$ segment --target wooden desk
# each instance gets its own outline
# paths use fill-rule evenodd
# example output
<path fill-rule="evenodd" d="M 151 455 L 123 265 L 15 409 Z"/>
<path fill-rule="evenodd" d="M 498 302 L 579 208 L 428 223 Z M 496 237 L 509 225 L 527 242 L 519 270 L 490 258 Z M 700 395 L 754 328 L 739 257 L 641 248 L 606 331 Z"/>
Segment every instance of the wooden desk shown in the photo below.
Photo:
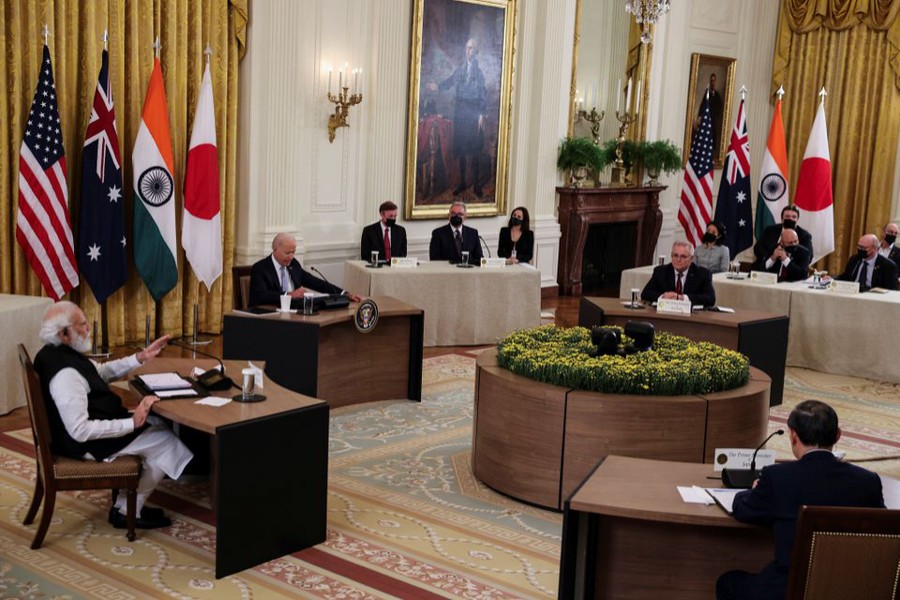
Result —
<path fill-rule="evenodd" d="M 379 321 L 374 330 L 365 334 L 358 332 L 353 323 L 356 305 L 341 309 L 327 310 L 311 316 L 278 313 L 256 316 L 235 312 L 224 317 L 223 342 L 223 357 L 230 359 L 266 361 L 266 373 L 275 381 L 290 390 L 327 401 L 331 408 L 352 404 L 379 400 L 398 399 L 421 400 L 423 348 L 423 310 L 390 297 L 373 297 L 379 308 Z"/>
<path fill-rule="evenodd" d="M 565 504 L 559 598 L 601 598 L 605 600 L 663 598 L 671 600 L 709 599 L 714 597 L 716 579 L 724 572 L 736 568 L 758 573 L 774 557 L 774 545 L 769 528 L 746 525 L 736 521 L 719 507 L 684 503 L 675 488 L 679 485 L 718 486 L 711 465 L 608 456 L 595 470 Z M 892 509 L 900 505 L 900 482 L 882 476 L 885 504 Z"/>
<path fill-rule="evenodd" d="M 733 314 L 717 312 L 699 311 L 689 316 L 659 313 L 651 306 L 638 310 L 626 308 L 619 299 L 609 298 L 585 297 L 580 300 L 579 325 L 586 327 L 597 325 L 623 326 L 629 321 L 644 321 L 653 323 L 657 330 L 680 335 L 696 341 L 707 341 L 744 354 L 749 358 L 750 364 L 766 373 L 771 379 L 770 406 L 782 404 L 788 341 L 789 317 L 756 310 L 739 309 Z"/>
<path fill-rule="evenodd" d="M 319 399 L 302 396 L 282 387 L 267 377 L 262 392 L 268 399 L 257 404 L 232 402 L 222 407 L 196 405 L 194 399 L 164 400 L 154 405 L 153 413 L 209 435 L 212 450 L 211 472 L 216 520 L 216 577 L 220 578 L 325 541 L 326 529 L 328 405 Z M 158 357 L 134 373 L 175 371 L 187 376 L 194 366 L 209 369 L 216 365 L 216 361 Z M 226 372 L 237 378 L 245 362 L 225 361 Z M 229 397 L 239 393 L 235 388 L 215 395 Z"/>

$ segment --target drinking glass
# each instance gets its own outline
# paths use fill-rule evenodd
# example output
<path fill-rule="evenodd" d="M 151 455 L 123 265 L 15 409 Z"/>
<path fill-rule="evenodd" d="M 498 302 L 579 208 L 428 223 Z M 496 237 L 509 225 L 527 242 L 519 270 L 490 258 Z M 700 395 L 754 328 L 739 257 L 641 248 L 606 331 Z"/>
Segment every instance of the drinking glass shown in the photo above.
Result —
<path fill-rule="evenodd" d="M 469 251 L 462 251 L 461 254 L 461 264 L 467 266 L 469 263 Z"/>

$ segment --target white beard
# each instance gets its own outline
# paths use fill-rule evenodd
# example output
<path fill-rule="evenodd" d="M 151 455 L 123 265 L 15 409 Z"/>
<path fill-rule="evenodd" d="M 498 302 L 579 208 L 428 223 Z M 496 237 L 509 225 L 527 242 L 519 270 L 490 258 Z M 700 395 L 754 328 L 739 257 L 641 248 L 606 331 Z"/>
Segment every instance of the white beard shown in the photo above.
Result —
<path fill-rule="evenodd" d="M 89 335 L 82 336 L 77 334 L 75 334 L 70 345 L 72 348 L 81 353 L 85 353 L 89 352 L 92 348 L 92 342 Z"/>

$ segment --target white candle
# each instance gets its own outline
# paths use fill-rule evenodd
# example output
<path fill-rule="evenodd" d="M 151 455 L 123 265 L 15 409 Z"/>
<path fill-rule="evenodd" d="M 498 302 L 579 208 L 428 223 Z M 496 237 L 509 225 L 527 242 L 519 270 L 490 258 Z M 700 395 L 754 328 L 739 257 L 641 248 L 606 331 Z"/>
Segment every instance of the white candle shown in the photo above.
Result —
<path fill-rule="evenodd" d="M 631 107 L 632 85 L 632 78 L 629 77 L 627 86 L 626 103 L 625 109 L 626 113 L 628 112 Z"/>
<path fill-rule="evenodd" d="M 621 79 L 618 79 L 616 89 L 616 112 L 618 113 L 620 109 L 621 95 L 621 90 L 622 88 L 621 83 Z"/>
<path fill-rule="evenodd" d="M 642 82 L 640 81 L 639 80 L 637 88 L 636 101 L 635 110 L 635 114 L 639 114 L 640 110 L 641 98 L 641 86 Z"/>
<path fill-rule="evenodd" d="M 332 89 L 332 68 L 330 65 L 328 68 L 328 93 L 331 94 L 333 90 Z"/>
<path fill-rule="evenodd" d="M 339 71 L 339 93 L 342 92 L 343 88 L 343 66 Z"/>
<path fill-rule="evenodd" d="M 600 104 L 599 97 L 599 83 L 595 82 L 594 86 L 593 103 L 593 108 L 598 108 Z"/>
<path fill-rule="evenodd" d="M 354 86 L 354 93 L 359 93 L 359 69 L 355 69 Z"/>
<path fill-rule="evenodd" d="M 360 84 L 358 92 L 361 96 L 362 94 L 363 80 L 362 74 L 362 70 L 360 67 L 359 72 L 360 80 Z"/>

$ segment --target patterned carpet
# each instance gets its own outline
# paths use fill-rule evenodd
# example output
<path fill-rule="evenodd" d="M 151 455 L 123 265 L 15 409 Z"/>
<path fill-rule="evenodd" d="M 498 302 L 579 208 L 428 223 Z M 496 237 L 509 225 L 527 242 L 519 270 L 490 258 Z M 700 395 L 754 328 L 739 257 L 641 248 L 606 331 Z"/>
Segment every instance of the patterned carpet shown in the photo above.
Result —
<path fill-rule="evenodd" d="M 152 499 L 176 518 L 172 528 L 140 533 L 134 545 L 105 523 L 108 493 L 59 494 L 55 517 L 42 550 L 28 549 L 34 529 L 20 524 L 29 501 L 35 468 L 28 430 L 0 436 L 0 597 L 33 598 L 381 598 L 446 598 L 489 599 L 554 597 L 557 588 L 561 516 L 512 501 L 475 482 L 469 467 L 474 369 L 473 354 L 449 355 L 426 359 L 423 403 L 387 402 L 339 409 L 332 413 L 330 449 L 328 539 L 324 544 L 221 580 L 214 580 L 212 567 L 215 532 L 204 481 L 167 482 Z M 900 386 L 788 369 L 785 405 L 772 410 L 770 428 L 782 427 L 792 404 L 806 398 L 822 398 L 837 407 L 845 433 L 839 446 L 851 459 L 900 455 Z M 872 469 L 900 477 L 900 459 L 868 463 Z M 786 435 L 769 445 L 788 458 Z"/>

